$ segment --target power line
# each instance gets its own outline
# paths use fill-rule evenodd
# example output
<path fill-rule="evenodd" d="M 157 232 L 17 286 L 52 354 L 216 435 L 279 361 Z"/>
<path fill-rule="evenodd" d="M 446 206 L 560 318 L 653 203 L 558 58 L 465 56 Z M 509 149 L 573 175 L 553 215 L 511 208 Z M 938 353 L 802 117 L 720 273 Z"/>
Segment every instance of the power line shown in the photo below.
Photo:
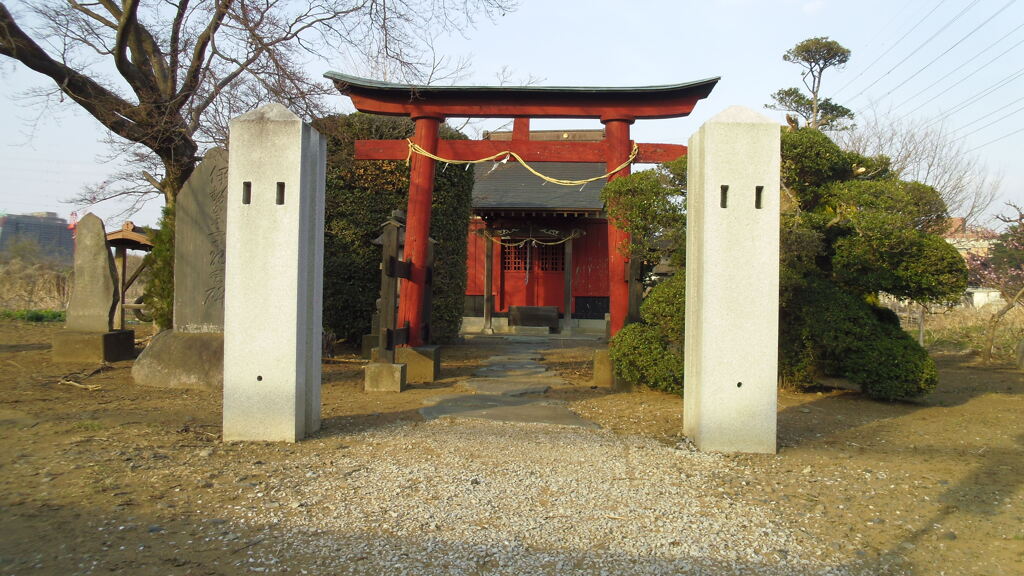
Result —
<path fill-rule="evenodd" d="M 1003 140 L 1012 136 L 1019 133 L 1024 132 L 1024 128 L 1021 128 L 1014 131 L 984 143 L 968 150 L 964 153 L 970 153 L 974 151 L 987 146 L 996 142 Z"/>
<path fill-rule="evenodd" d="M 973 0 L 969 5 L 964 8 L 949 21 L 901 60 L 878 78 L 849 100 L 853 100 L 864 94 L 864 93 L 890 74 L 934 39 L 979 2 L 981 0 Z"/>
<path fill-rule="evenodd" d="M 948 72 L 940 78 L 928 86 L 901 102 L 892 109 L 895 110 L 926 92 L 985 53 L 1018 30 L 1024 27 L 1024 23 L 1022 23 L 1003 36 L 998 39 L 960 65 Z M 975 69 L 971 74 L 944 90 L 940 95 L 972 76 L 1023 43 L 1023 39 L 980 67 Z M 910 111 L 911 114 L 922 106 Z M 924 103 L 931 102 L 934 98 Z"/>
<path fill-rule="evenodd" d="M 948 48 L 914 73 L 906 78 L 899 84 L 882 96 L 883 99 L 906 84 L 948 53 L 959 45 L 965 40 L 976 33 L 980 29 L 990 22 L 1014 3 L 1017 0 L 1011 0 L 984 21 L 978 25 Z"/>
<path fill-rule="evenodd" d="M 885 51 L 880 55 L 856 76 L 833 93 L 833 96 L 837 96 L 851 84 L 857 80 L 870 69 L 880 60 L 887 55 L 909 35 L 915 30 L 943 4 L 947 0 L 943 0 L 935 6 L 912 27 Z"/>
<path fill-rule="evenodd" d="M 965 108 L 989 95 L 1024 75 L 1024 67 L 1013 73 L 1008 77 L 988 87 L 955 105 L 953 108 L 945 112 L 946 116 L 955 113 Z M 944 116 L 939 116 L 938 118 L 924 125 L 926 127 L 942 120 Z"/>
<path fill-rule="evenodd" d="M 1024 111 L 1024 106 L 993 120 L 986 124 L 979 127 L 972 131 L 965 134 L 952 140 L 959 140 L 965 138 L 986 128 L 994 124 L 1019 112 Z"/>
<path fill-rule="evenodd" d="M 937 98 L 943 95 L 970 78 L 1006 54 L 1009 50 L 994 58 L 985 64 L 955 83 L 951 85 L 941 92 L 911 110 L 900 119 L 904 118 L 912 114 Z M 1011 49 L 1024 42 L 1023 40 L 1013 47 Z"/>
<path fill-rule="evenodd" d="M 1019 102 L 1024 101 L 1024 96 L 1019 98 L 997 109 L 991 111 L 987 114 L 965 124 L 953 129 L 950 133 L 954 133 L 963 129 L 971 125 L 991 117 L 991 115 L 999 112 Z"/>

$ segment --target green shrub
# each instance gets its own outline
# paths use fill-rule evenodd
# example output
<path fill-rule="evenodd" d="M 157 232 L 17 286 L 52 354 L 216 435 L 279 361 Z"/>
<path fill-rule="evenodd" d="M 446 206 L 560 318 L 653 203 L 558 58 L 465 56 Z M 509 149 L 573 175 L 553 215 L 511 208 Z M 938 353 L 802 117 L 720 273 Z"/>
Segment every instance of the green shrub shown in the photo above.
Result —
<path fill-rule="evenodd" d="M 846 377 L 859 386 L 864 393 L 875 399 L 889 400 L 917 397 L 934 389 L 936 382 L 935 365 L 924 350 L 894 323 L 892 315 L 841 289 L 830 281 L 819 278 L 809 281 L 781 311 L 782 329 L 780 333 L 780 373 L 787 384 L 803 387 L 814 385 L 816 377 L 822 375 Z"/>
<path fill-rule="evenodd" d="M 864 393 L 875 399 L 886 400 L 906 399 L 920 396 L 933 391 L 937 383 L 937 372 L 934 362 L 923 348 L 907 333 L 888 324 L 877 324 L 876 336 L 861 343 L 843 363 L 843 374 L 854 383 L 859 385 Z"/>
<path fill-rule="evenodd" d="M 164 207 L 159 229 L 154 231 L 151 236 L 154 244 L 152 251 L 146 255 L 144 261 L 147 268 L 147 275 L 143 297 L 146 307 L 159 330 L 170 329 L 173 323 L 174 273 L 174 233 L 175 212 L 173 207 Z"/>
<path fill-rule="evenodd" d="M 641 305 L 640 311 L 643 321 L 654 328 L 662 342 L 670 348 L 677 348 L 681 350 L 684 339 L 685 287 L 685 270 L 679 269 L 675 274 L 656 285 L 646 297 Z"/>
<path fill-rule="evenodd" d="M 609 354 L 614 366 L 616 375 L 632 383 L 646 386 L 653 389 L 674 393 L 681 393 L 683 388 L 683 363 L 682 354 L 670 351 L 660 337 L 656 328 L 650 325 L 638 322 L 626 326 L 615 335 L 610 343 Z"/>
<path fill-rule="evenodd" d="M 609 343 L 609 353 L 618 376 L 632 383 L 671 393 L 681 393 L 683 388 L 683 356 L 685 289 L 685 273 L 680 269 L 676 274 L 656 285 L 647 296 L 641 306 L 642 321 L 625 326 Z"/>
<path fill-rule="evenodd" d="M 354 343 L 369 331 L 380 289 L 380 271 L 381 247 L 370 243 L 381 234 L 381 227 L 395 209 L 406 210 L 410 167 L 401 161 L 358 161 L 354 159 L 354 141 L 358 139 L 403 139 L 412 135 L 414 126 L 410 119 L 357 114 L 335 116 L 317 121 L 315 125 L 328 139 L 328 160 L 326 184 L 324 287 L 324 325 L 332 329 L 337 337 Z M 451 341 L 457 337 L 464 307 L 467 238 L 474 170 L 452 167 L 446 170 L 443 164 L 436 169 L 431 218 L 431 237 L 436 240 L 432 298 L 431 339 L 435 342 Z M 440 137 L 447 139 L 465 139 L 463 135 L 443 125 Z"/>

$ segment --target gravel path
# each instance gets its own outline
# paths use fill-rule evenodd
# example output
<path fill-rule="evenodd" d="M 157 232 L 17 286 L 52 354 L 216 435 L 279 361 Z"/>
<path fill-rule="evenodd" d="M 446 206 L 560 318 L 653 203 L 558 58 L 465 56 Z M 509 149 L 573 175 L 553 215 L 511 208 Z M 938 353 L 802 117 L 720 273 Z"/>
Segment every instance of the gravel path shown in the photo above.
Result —
<path fill-rule="evenodd" d="M 424 423 L 403 423 L 353 436 L 319 440 L 325 448 L 291 460 L 276 471 L 272 488 L 262 487 L 241 495 L 233 509 L 222 511 L 252 529 L 265 530 L 266 538 L 248 551 L 248 564 L 253 571 L 347 574 L 783 574 L 847 574 L 850 570 L 830 565 L 825 543 L 813 539 L 771 507 L 749 507 L 724 492 L 714 477 L 739 465 L 726 458 L 603 431 L 550 425 L 443 419 Z"/>

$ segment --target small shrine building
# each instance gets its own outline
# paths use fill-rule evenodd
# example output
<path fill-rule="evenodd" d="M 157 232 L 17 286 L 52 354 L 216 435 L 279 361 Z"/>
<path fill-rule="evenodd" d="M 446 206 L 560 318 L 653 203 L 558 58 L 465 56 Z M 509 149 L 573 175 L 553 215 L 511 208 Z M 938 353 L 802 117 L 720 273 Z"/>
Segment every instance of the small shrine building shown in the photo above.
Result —
<path fill-rule="evenodd" d="M 605 333 L 605 316 L 609 311 L 608 254 L 608 225 L 601 196 L 606 181 L 602 179 L 577 186 L 561 186 L 544 181 L 517 161 L 477 166 L 468 239 L 466 307 L 463 330 L 467 332 L 495 331 L 502 332 L 545 325 L 556 331 Z M 603 174 L 607 168 L 601 163 L 537 162 L 530 165 L 543 175 L 563 180 L 584 180 Z M 557 130 L 530 131 L 530 141 L 599 142 L 605 138 L 604 129 L 567 131 Z M 511 140 L 512 132 L 492 132 L 484 139 L 498 141 Z M 492 294 L 490 310 L 485 295 Z M 486 281 L 488 267 L 491 275 L 490 286 Z"/>

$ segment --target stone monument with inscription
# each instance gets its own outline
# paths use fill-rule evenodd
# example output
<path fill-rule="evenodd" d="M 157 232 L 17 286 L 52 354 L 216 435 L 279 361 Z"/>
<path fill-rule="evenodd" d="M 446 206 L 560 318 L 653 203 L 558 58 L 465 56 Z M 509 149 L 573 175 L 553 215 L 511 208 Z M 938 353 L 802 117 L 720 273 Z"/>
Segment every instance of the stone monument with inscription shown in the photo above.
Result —
<path fill-rule="evenodd" d="M 175 240 L 173 329 L 160 332 L 152 340 L 133 366 L 132 375 L 136 383 L 148 386 L 221 390 L 223 383 L 224 274 L 225 250 L 225 199 L 228 169 L 227 152 L 219 147 L 208 151 L 178 195 L 175 206 Z"/>

